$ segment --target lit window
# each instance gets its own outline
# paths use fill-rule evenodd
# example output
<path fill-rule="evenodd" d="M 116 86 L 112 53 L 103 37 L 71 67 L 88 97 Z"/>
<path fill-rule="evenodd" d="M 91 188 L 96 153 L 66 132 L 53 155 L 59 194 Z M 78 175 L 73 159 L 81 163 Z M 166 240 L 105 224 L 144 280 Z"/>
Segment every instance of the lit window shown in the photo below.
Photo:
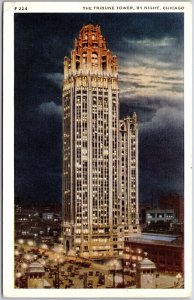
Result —
<path fill-rule="evenodd" d="M 94 66 L 98 66 L 98 54 L 95 52 L 93 52 L 92 55 L 92 65 Z"/>

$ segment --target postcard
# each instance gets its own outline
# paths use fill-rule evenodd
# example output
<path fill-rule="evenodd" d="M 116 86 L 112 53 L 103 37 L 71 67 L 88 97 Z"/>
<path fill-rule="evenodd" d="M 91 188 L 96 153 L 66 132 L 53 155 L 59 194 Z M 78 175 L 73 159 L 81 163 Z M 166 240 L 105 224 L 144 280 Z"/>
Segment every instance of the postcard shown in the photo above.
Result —
<path fill-rule="evenodd" d="M 3 64 L 3 297 L 68 298 L 135 298 L 164 297 L 179 298 L 191 296 L 191 272 L 192 194 L 191 189 L 192 149 L 191 133 L 192 127 L 191 58 L 191 2 L 115 2 L 16 2 L 4 2 Z"/>

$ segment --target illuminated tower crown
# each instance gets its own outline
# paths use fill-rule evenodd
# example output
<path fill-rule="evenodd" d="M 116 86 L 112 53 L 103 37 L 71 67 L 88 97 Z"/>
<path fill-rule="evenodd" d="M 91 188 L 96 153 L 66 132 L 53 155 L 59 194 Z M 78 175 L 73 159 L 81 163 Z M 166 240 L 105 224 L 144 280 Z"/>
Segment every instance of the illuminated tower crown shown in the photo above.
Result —
<path fill-rule="evenodd" d="M 83 26 L 80 31 L 79 36 L 75 41 L 75 49 L 71 53 L 71 60 L 65 57 L 65 74 L 66 76 L 70 75 L 70 72 L 80 72 L 104 74 L 109 74 L 113 76 L 117 76 L 118 72 L 117 57 L 112 55 L 111 51 L 107 49 L 105 36 L 104 38 L 101 33 L 100 26 L 96 25 L 90 25 Z"/>

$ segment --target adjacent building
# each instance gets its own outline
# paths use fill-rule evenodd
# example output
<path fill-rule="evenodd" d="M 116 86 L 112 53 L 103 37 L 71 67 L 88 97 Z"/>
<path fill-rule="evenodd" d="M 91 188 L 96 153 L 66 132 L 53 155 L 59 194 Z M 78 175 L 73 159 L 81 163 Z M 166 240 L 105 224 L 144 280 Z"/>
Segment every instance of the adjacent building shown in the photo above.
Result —
<path fill-rule="evenodd" d="M 173 209 L 153 209 L 155 210 L 151 210 L 147 211 L 146 216 L 146 223 L 149 229 L 156 229 L 161 231 L 164 230 L 169 230 L 172 226 L 172 224 L 176 222 L 176 218 L 175 213 Z"/>
<path fill-rule="evenodd" d="M 125 236 L 131 234 L 137 234 L 139 230 L 138 209 L 138 127 L 136 114 L 123 120 L 119 120 L 119 102 L 118 69 L 117 57 L 107 48 L 106 39 L 102 36 L 100 26 L 89 24 L 81 29 L 78 37 L 75 41 L 75 46 L 71 53 L 71 58 L 64 58 L 63 111 L 63 218 L 64 246 L 66 251 L 72 249 L 86 256 L 92 257 L 122 254 Z"/>
<path fill-rule="evenodd" d="M 175 216 L 178 222 L 183 224 L 184 222 L 184 199 L 182 196 L 175 194 L 168 194 L 170 195 L 163 196 L 160 198 L 159 203 L 159 207 L 162 209 L 173 209 L 175 213 Z"/>
<path fill-rule="evenodd" d="M 137 264 L 143 259 L 145 251 L 149 256 L 149 257 L 155 264 L 158 272 L 168 271 L 171 272 L 184 272 L 184 249 L 183 240 L 181 236 L 164 235 L 154 234 L 142 234 L 141 236 L 136 238 L 130 237 L 126 239 L 125 244 L 124 250 L 125 264 L 129 269 L 134 265 L 132 264 Z"/>
<path fill-rule="evenodd" d="M 24 205 L 16 205 L 15 214 L 14 224 L 15 232 L 15 240 L 17 241 L 18 239 L 33 240 L 37 243 L 41 243 L 45 240 L 49 241 L 50 245 L 55 243 L 59 241 L 59 237 L 61 236 L 61 207 L 55 207 L 55 205 L 49 205 L 45 207 L 38 205 L 30 208 L 23 204 Z"/>

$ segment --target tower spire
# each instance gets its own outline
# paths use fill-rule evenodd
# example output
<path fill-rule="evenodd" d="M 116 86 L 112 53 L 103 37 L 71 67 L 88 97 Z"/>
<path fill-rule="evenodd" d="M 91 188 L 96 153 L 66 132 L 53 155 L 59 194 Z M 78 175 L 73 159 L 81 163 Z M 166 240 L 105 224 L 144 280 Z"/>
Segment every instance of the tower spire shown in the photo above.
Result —
<path fill-rule="evenodd" d="M 89 24 L 83 26 L 80 31 L 78 38 L 75 39 L 75 46 L 71 53 L 71 59 L 65 66 L 65 77 L 69 75 L 72 71 L 75 73 L 80 73 L 78 72 L 86 73 L 90 72 L 90 74 L 107 74 L 115 76 L 118 74 L 117 57 L 112 55 L 111 51 L 107 49 L 106 43 L 106 39 L 102 36 L 100 26 L 98 25 Z"/>

